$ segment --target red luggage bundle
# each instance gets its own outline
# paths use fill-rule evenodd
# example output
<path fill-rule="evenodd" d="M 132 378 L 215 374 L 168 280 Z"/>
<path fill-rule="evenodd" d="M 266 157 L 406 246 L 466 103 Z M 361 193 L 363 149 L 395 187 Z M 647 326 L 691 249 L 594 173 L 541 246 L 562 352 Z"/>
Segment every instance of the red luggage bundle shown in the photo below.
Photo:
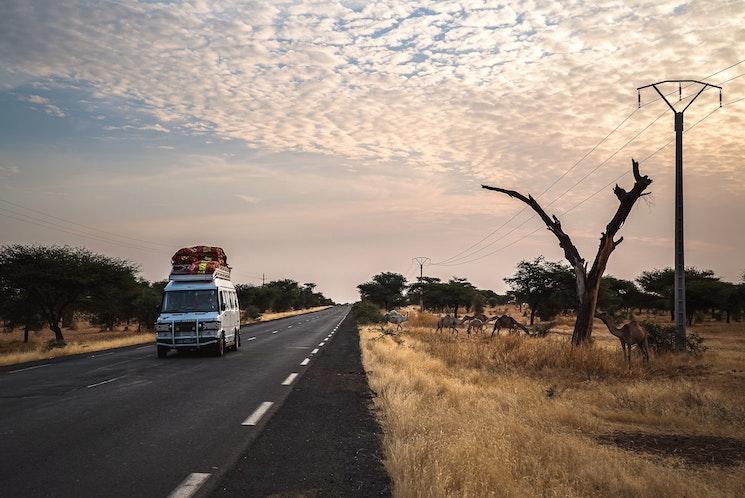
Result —
<path fill-rule="evenodd" d="M 222 266 L 219 262 L 215 261 L 200 261 L 192 263 L 189 267 L 189 274 L 195 275 L 204 274 L 213 274 L 216 270 Z"/>
<path fill-rule="evenodd" d="M 227 266 L 227 258 L 223 248 L 212 246 L 195 246 L 179 249 L 172 257 L 173 272 L 180 274 L 210 274 L 214 273 L 216 269 Z"/>

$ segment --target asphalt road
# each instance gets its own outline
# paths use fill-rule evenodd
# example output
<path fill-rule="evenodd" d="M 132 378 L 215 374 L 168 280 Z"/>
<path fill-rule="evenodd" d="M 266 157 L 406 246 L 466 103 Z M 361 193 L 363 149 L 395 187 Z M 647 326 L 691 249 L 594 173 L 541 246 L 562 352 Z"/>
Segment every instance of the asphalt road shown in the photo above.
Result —
<path fill-rule="evenodd" d="M 157 360 L 154 344 L 8 368 L 0 370 L 0 496 L 17 497 L 149 497 L 184 496 L 220 478 L 252 442 L 303 373 L 348 312 L 350 308 L 341 306 L 318 312 L 242 328 L 242 348 L 221 358 L 193 355 L 177 355 Z"/>

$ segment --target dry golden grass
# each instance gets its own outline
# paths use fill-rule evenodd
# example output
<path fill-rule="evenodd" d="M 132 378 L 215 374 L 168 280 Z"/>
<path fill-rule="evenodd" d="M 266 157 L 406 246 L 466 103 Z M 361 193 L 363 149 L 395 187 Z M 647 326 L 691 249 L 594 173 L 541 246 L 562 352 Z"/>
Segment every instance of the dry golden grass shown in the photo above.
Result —
<path fill-rule="evenodd" d="M 597 326 L 595 346 L 570 348 L 566 329 L 543 339 L 503 335 L 494 339 L 438 334 L 428 327 L 411 326 L 397 336 L 381 335 L 379 326 L 361 328 L 363 359 L 375 397 L 375 406 L 384 431 L 385 464 L 393 480 L 394 494 L 399 497 L 430 496 L 741 496 L 745 483 L 745 466 L 698 465 L 681 458 L 622 449 L 612 444 L 600 444 L 600 436 L 629 433 L 721 436 L 745 440 L 745 375 L 742 370 L 745 357 L 745 324 L 705 324 L 696 328 L 710 349 L 699 359 L 672 355 L 653 357 L 649 369 L 640 364 L 636 354 L 631 371 L 624 365 L 618 344 L 606 331 Z M 411 324 L 432 322 L 432 317 L 410 317 Z"/>
<path fill-rule="evenodd" d="M 332 306 L 319 306 L 317 307 L 307 308 L 298 310 L 294 310 L 282 312 L 270 313 L 266 313 L 262 314 L 258 321 L 265 321 L 278 319 L 283 318 L 315 312 L 330 308 Z"/>
<path fill-rule="evenodd" d="M 31 345 L 23 349 L 6 349 L 4 353 L 0 353 L 0 365 L 8 365 L 71 355 L 98 351 L 146 343 L 154 343 L 155 339 L 155 335 L 151 333 L 130 333 L 128 336 L 96 340 L 78 341 L 67 341 L 67 345 L 62 348 L 55 348 L 48 351 L 43 344 L 37 343 L 31 343 Z"/>

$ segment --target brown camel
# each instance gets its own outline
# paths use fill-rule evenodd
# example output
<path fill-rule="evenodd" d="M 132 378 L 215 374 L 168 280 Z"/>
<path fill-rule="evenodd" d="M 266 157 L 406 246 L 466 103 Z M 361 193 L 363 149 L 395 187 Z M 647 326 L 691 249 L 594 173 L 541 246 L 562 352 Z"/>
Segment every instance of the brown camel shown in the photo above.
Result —
<path fill-rule="evenodd" d="M 527 334 L 529 333 L 527 328 L 508 315 L 503 315 L 496 318 L 492 332 L 491 337 L 494 337 L 495 331 L 498 336 L 502 328 L 506 328 L 510 333 L 514 333 L 517 328 L 522 329 Z"/>
<path fill-rule="evenodd" d="M 461 323 L 467 324 L 467 334 L 471 335 L 470 334 L 472 329 L 480 334 L 484 331 L 483 330 L 485 324 L 485 320 L 483 320 L 477 316 L 475 317 L 470 317 L 466 315 L 463 318 Z"/>
<path fill-rule="evenodd" d="M 450 329 L 454 334 L 458 334 L 457 324 L 459 324 L 459 320 L 452 315 L 446 314 L 439 319 L 437 323 L 437 332 L 444 329 Z"/>
<path fill-rule="evenodd" d="M 639 323 L 632 319 L 629 323 L 625 324 L 620 328 L 617 327 L 613 318 L 604 312 L 597 312 L 594 316 L 604 322 L 611 334 L 615 336 L 620 340 L 624 356 L 624 360 L 630 365 L 631 359 L 631 346 L 636 345 L 641 352 L 645 361 L 649 363 L 648 342 L 648 335 L 645 329 Z"/>

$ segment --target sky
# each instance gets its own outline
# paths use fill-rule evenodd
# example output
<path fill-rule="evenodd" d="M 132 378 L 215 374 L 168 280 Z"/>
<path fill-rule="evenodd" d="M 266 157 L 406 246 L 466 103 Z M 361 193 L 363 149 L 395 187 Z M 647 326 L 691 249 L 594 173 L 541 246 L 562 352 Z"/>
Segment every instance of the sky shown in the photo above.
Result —
<path fill-rule="evenodd" d="M 330 1 L 259 2 L 6 0 L 0 3 L 0 242 L 82 246 L 139 263 L 144 277 L 155 281 L 166 277 L 171 255 L 178 247 L 203 244 L 223 246 L 238 282 L 259 283 L 262 276 L 317 283 L 320 291 L 341 302 L 357 300 L 356 285 L 383 271 L 402 272 L 412 281 L 419 272 L 411 257 L 431 257 L 424 273 L 442 278 L 465 277 L 478 286 L 502 292 L 518 261 L 542 255 L 558 261 L 563 256 L 553 236 L 515 200 L 480 188 L 482 182 L 534 194 L 549 212 L 557 214 L 586 259 L 593 260 L 601 231 L 617 207 L 612 185 L 631 186 L 631 157 L 642 160 L 641 169 L 653 179 L 651 193 L 635 207 L 621 232 L 625 240 L 609 260 L 608 273 L 625 278 L 673 264 L 674 150 L 673 113 L 653 90 L 643 90 L 639 109 L 636 87 L 667 79 L 696 79 L 724 87 L 722 109 L 717 89 L 707 88 L 685 112 L 684 157 L 687 264 L 711 269 L 727 280 L 738 280 L 745 269 L 745 76 L 745 1 L 638 2 Z M 677 84 L 661 87 L 679 109 L 686 105 L 701 86 L 684 86 L 679 104 Z"/>

